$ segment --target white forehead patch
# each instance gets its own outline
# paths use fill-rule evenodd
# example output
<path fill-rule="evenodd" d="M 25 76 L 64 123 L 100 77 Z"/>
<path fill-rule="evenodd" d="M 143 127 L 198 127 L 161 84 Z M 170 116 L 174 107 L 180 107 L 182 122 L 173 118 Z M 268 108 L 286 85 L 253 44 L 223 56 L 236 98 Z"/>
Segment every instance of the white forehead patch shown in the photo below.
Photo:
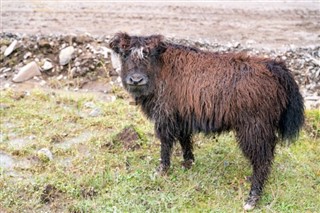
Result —
<path fill-rule="evenodd" d="M 144 57 L 144 53 L 143 52 L 144 48 L 143 47 L 137 48 L 135 47 L 131 49 L 131 54 L 136 57 L 140 59 L 143 59 Z"/>

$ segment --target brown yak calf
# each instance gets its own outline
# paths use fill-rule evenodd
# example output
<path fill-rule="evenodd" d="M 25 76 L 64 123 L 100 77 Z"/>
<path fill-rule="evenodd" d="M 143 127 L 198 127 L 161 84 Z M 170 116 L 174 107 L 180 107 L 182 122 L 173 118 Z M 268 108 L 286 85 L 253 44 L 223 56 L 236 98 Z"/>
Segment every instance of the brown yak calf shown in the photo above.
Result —
<path fill-rule="evenodd" d="M 175 140 L 179 141 L 183 151 L 184 165 L 189 168 L 195 159 L 192 150 L 192 135 L 197 132 L 218 133 L 231 130 L 235 132 L 236 137 L 243 154 L 251 161 L 253 172 L 251 190 L 244 206 L 245 210 L 253 209 L 260 197 L 272 164 L 278 134 L 281 139 L 291 139 L 297 136 L 304 121 L 304 111 L 303 100 L 298 87 L 291 74 L 282 61 L 248 56 L 244 54 L 222 54 L 209 52 L 164 41 L 162 36 L 154 35 L 146 37 L 130 36 L 125 33 L 118 33 L 110 41 L 110 48 L 119 56 L 121 63 L 121 78 L 125 89 L 130 93 L 147 117 L 154 121 L 156 133 L 161 142 L 161 163 L 158 169 L 161 172 L 166 172 L 170 165 L 170 155 Z"/>

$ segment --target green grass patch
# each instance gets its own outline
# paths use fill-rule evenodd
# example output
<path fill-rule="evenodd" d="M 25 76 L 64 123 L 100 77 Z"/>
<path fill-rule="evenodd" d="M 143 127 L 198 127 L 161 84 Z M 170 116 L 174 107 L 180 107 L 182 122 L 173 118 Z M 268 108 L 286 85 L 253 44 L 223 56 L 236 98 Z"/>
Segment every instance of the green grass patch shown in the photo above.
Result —
<path fill-rule="evenodd" d="M 181 149 L 177 146 L 173 153 L 172 166 L 168 175 L 163 177 L 156 175 L 155 170 L 159 163 L 159 142 L 154 135 L 153 126 L 142 114 L 136 106 L 129 105 L 127 99 L 118 99 L 111 103 L 104 102 L 94 95 L 75 93 L 31 90 L 30 94 L 21 94 L 15 91 L 1 91 L 0 102 L 1 131 L 0 140 L 0 158 L 4 156 L 11 159 L 1 163 L 0 172 L 0 212 L 240 212 L 250 186 L 246 179 L 251 173 L 250 165 L 238 148 L 233 133 L 227 133 L 217 137 L 200 135 L 194 137 L 196 162 L 190 170 L 186 171 L 181 168 Z M 306 111 L 306 125 L 298 140 L 289 147 L 278 145 L 272 172 L 259 205 L 253 212 L 317 212 L 320 208 L 320 142 L 319 134 L 320 128 L 320 110 Z M 53 155 L 52 161 L 43 161 L 38 158 L 38 151 L 43 148 L 49 149 Z M 91 108 L 86 105 L 89 101 L 101 110 L 101 115 L 94 117 L 89 116 Z"/>

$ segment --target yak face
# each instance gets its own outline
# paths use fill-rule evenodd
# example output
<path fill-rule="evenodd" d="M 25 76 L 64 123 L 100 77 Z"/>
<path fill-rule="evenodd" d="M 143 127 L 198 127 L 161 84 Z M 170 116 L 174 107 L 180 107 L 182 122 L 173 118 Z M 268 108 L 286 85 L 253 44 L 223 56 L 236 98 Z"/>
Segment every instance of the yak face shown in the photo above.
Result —
<path fill-rule="evenodd" d="M 161 64 L 160 55 L 165 51 L 165 46 L 162 40 L 162 36 L 157 35 L 146 37 L 129 36 L 128 34 L 124 33 L 117 33 L 111 40 L 109 44 L 110 48 L 117 54 L 121 62 L 121 71 L 120 75 L 125 88 L 134 98 L 138 98 L 149 95 L 154 93 L 156 81 L 156 76 L 158 75 L 161 68 Z"/>

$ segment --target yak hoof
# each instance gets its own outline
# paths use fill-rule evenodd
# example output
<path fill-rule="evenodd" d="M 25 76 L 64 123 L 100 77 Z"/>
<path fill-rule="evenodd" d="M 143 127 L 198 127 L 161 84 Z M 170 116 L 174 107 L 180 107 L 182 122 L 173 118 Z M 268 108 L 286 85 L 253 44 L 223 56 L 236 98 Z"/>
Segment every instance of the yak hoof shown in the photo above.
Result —
<path fill-rule="evenodd" d="M 251 195 L 247 200 L 243 208 L 244 208 L 245 211 L 249 211 L 254 209 L 260 197 L 256 195 Z"/>
<path fill-rule="evenodd" d="M 254 209 L 255 207 L 256 206 L 248 203 L 246 203 L 243 208 L 244 208 L 245 211 L 250 211 Z"/>
<path fill-rule="evenodd" d="M 188 160 L 181 162 L 182 167 L 187 170 L 190 169 L 191 169 L 191 168 L 194 163 L 195 162 L 191 159 L 189 160 Z"/>
<path fill-rule="evenodd" d="M 165 164 L 160 164 L 160 165 L 156 170 L 157 174 L 162 176 L 167 175 L 167 174 L 169 170 L 169 166 L 163 165 Z"/>

